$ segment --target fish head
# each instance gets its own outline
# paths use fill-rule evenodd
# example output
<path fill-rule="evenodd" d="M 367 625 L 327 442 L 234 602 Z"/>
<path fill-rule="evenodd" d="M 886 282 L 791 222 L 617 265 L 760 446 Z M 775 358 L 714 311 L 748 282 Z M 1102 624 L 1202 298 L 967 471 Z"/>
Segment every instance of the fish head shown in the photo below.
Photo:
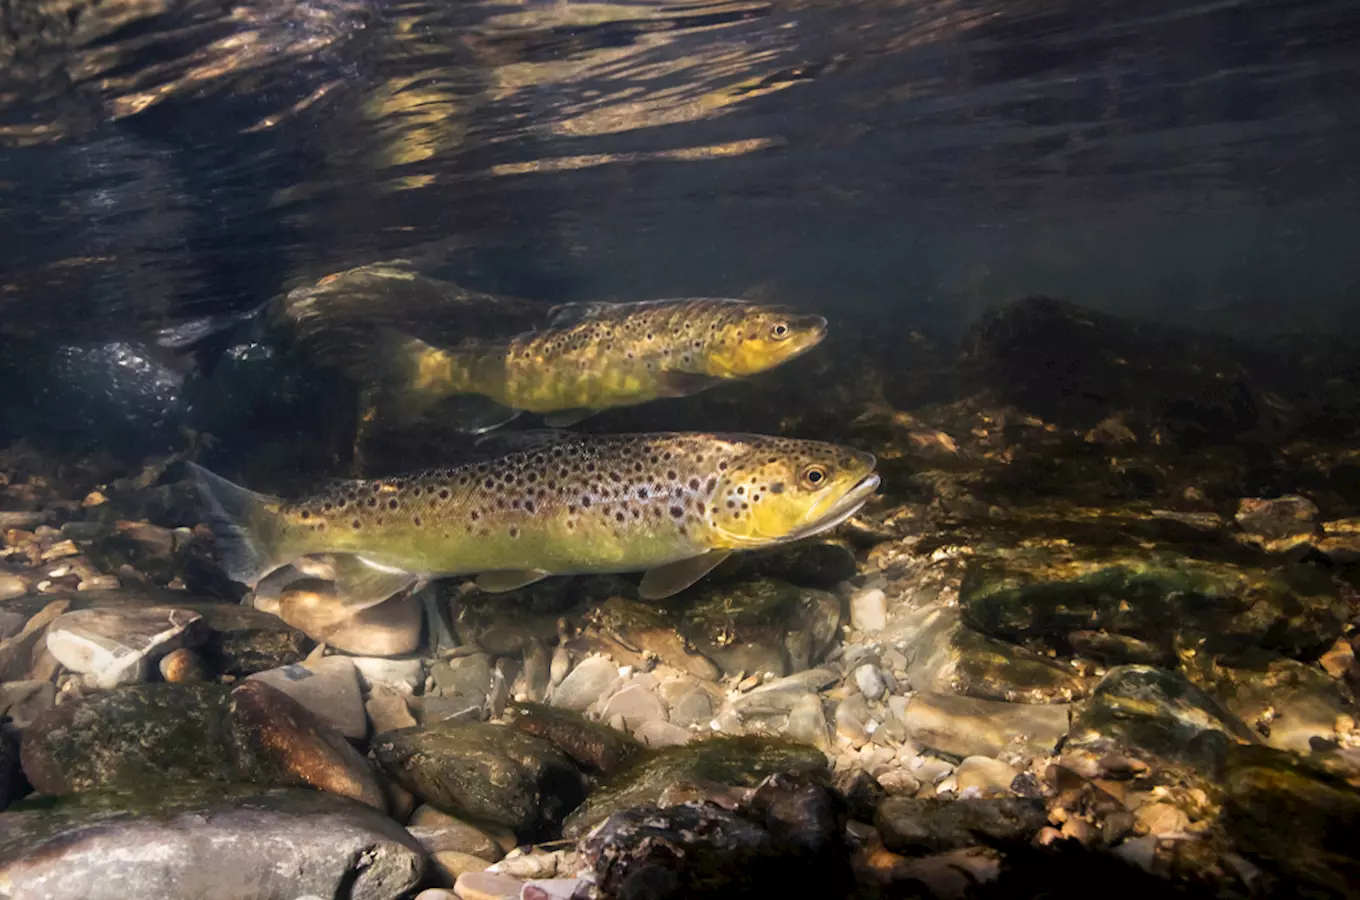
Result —
<path fill-rule="evenodd" d="M 819 315 L 798 313 L 777 307 L 743 305 L 735 316 L 729 309 L 713 330 L 705 354 L 708 374 L 724 377 L 742 377 L 765 371 L 788 361 L 808 351 L 823 340 L 827 331 L 827 320 Z"/>
<path fill-rule="evenodd" d="M 777 438 L 753 438 L 736 445 L 739 450 L 719 463 L 721 475 L 711 499 L 710 524 L 718 544 L 725 549 L 748 549 L 790 542 L 829 530 L 856 513 L 875 492 L 880 482 L 873 454 L 828 443 Z"/>

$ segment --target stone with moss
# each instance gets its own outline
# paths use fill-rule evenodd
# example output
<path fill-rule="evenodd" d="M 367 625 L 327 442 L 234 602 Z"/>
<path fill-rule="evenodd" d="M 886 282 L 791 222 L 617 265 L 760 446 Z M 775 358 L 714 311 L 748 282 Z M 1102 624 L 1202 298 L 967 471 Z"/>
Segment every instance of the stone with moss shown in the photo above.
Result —
<path fill-rule="evenodd" d="M 838 632 L 841 610 L 839 599 L 825 591 L 799 587 L 773 579 L 701 587 L 683 612 L 681 631 L 695 649 L 717 664 L 725 674 L 770 672 L 779 677 L 815 665 L 829 649 Z"/>

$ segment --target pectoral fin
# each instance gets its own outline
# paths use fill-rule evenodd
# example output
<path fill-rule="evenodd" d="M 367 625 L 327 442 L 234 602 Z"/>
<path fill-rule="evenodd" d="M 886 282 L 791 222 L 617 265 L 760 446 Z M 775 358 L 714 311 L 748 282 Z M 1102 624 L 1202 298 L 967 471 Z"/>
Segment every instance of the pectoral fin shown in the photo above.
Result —
<path fill-rule="evenodd" d="M 588 409 L 569 409 L 544 414 L 543 418 L 544 424 L 551 428 L 566 428 L 585 420 L 597 414 L 598 410 Z"/>
<path fill-rule="evenodd" d="M 511 591 L 537 582 L 549 576 L 551 573 L 536 569 L 484 572 L 476 577 L 475 584 L 478 589 L 487 593 L 498 593 Z"/>
<path fill-rule="evenodd" d="M 645 573 L 638 589 L 639 598 L 646 600 L 657 600 L 672 596 L 697 582 L 725 560 L 732 551 L 711 551 L 702 555 L 652 568 Z"/>
<path fill-rule="evenodd" d="M 658 380 L 661 390 L 661 396 L 675 398 L 689 396 L 699 393 L 721 383 L 723 379 L 717 377 L 699 374 L 683 372 L 665 372 L 660 374 Z"/>

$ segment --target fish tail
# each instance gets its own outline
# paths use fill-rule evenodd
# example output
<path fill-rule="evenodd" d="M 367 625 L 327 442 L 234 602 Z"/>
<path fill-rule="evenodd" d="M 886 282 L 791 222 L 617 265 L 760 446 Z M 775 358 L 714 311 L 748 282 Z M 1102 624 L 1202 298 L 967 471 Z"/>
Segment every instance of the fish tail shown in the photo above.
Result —
<path fill-rule="evenodd" d="M 277 498 L 248 490 L 190 461 L 187 465 L 202 502 L 208 525 L 213 535 L 214 548 L 219 564 L 229 578 L 253 588 L 264 576 L 302 553 L 289 546 L 288 533 L 277 513 L 280 502 Z"/>

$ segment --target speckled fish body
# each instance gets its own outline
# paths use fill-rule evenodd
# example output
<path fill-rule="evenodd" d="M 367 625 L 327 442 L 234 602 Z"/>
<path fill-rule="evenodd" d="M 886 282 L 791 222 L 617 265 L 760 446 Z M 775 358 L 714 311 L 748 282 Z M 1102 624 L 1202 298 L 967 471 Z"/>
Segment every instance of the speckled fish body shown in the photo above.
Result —
<path fill-rule="evenodd" d="M 522 334 L 504 344 L 457 354 L 432 349 L 415 363 L 423 386 L 447 393 L 476 391 L 510 408 L 540 413 L 568 410 L 597 410 L 694 393 L 724 380 L 749 376 L 789 361 L 822 341 L 827 323 L 821 316 L 794 315 L 785 310 L 728 299 L 700 298 L 617 304 L 581 304 L 556 307 L 547 328 Z"/>
<path fill-rule="evenodd" d="M 198 468 L 199 485 L 211 510 L 220 555 L 230 576 L 251 585 L 267 572 L 307 553 L 350 553 L 379 566 L 427 577 L 478 574 L 486 586 L 517 586 L 549 575 L 652 571 L 703 556 L 709 569 L 730 552 L 774 545 L 834 526 L 859 508 L 878 486 L 873 455 L 830 444 L 754 435 L 665 433 L 611 436 L 574 435 L 543 446 L 465 465 L 396 477 L 343 482 L 314 496 L 291 502 L 252 493 Z M 498 581 L 487 573 L 508 573 Z"/>

